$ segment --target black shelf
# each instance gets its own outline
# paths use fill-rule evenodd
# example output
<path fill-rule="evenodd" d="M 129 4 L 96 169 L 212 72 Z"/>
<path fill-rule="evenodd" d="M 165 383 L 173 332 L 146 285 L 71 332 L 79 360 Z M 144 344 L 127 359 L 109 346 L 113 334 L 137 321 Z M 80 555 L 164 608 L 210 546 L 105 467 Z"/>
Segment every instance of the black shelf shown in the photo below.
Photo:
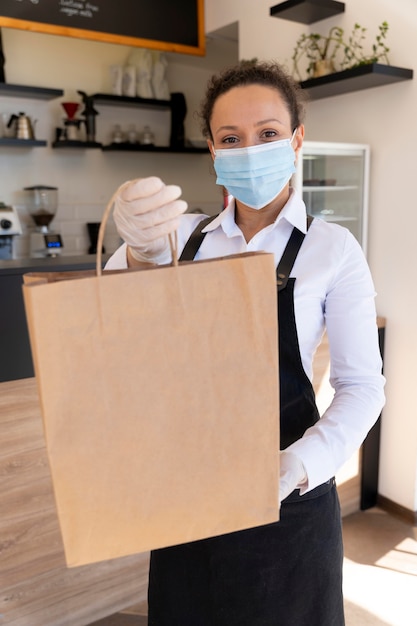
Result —
<path fill-rule="evenodd" d="M 63 90 L 29 86 L 10 84 L 2 82 L 0 85 L 0 96 L 16 97 L 20 97 L 44 100 L 50 100 L 64 95 L 64 91 Z"/>
<path fill-rule="evenodd" d="M 47 141 L 43 140 L 22 139 L 14 138 L 10 138 L 4 137 L 6 138 L 0 138 L 0 147 L 2 146 L 15 147 L 13 146 L 20 147 L 39 147 L 47 145 Z"/>
<path fill-rule="evenodd" d="M 204 148 L 188 147 L 189 146 L 174 148 L 176 147 L 133 144 L 127 143 L 111 143 L 113 144 L 103 145 L 102 150 L 105 151 L 118 151 L 141 152 L 167 153 L 202 154 L 209 154 L 208 148 Z"/>
<path fill-rule="evenodd" d="M 124 107 L 129 106 L 133 107 L 152 108 L 171 109 L 171 101 L 167 100 L 149 99 L 137 97 L 121 96 L 98 93 L 92 96 L 94 103 L 105 105 L 120 106 Z"/>
<path fill-rule="evenodd" d="M 316 100 L 380 86 L 388 85 L 402 81 L 413 79 L 413 70 L 401 68 L 376 63 L 359 66 L 320 77 L 306 80 L 301 82 L 300 86 L 307 91 L 311 100 Z"/>
<path fill-rule="evenodd" d="M 270 8 L 270 15 L 275 17 L 306 24 L 310 24 L 333 16 L 345 12 L 345 3 L 334 0 L 287 0 Z"/>
<path fill-rule="evenodd" d="M 62 149 L 67 148 L 74 149 L 72 148 L 85 149 L 95 149 L 102 148 L 102 144 L 98 142 L 83 141 L 75 140 L 65 140 L 61 141 L 54 141 L 51 146 L 55 149 Z"/>

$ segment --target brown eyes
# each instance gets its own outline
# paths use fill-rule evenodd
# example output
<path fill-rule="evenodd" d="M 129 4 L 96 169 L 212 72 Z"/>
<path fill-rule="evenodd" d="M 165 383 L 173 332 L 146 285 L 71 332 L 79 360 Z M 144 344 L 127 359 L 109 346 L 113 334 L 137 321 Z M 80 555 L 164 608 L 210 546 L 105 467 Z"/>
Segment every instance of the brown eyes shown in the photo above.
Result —
<path fill-rule="evenodd" d="M 273 130 L 265 130 L 267 131 L 262 131 L 262 132 L 259 136 L 260 139 L 268 139 L 266 140 L 274 139 L 278 139 L 279 135 L 277 131 Z M 220 143 L 227 144 L 233 144 L 237 143 L 241 140 L 239 137 L 235 136 L 229 136 L 222 139 Z"/>

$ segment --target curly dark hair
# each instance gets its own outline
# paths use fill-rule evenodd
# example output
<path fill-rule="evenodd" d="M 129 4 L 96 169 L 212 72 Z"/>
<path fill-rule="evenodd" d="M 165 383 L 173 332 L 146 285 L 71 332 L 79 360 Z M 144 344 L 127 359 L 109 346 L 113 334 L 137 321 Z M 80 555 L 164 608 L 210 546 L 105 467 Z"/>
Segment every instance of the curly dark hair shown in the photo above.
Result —
<path fill-rule="evenodd" d="M 235 87 L 256 84 L 268 86 L 274 88 L 280 93 L 287 105 L 291 118 L 291 124 L 293 130 L 303 122 L 305 111 L 305 104 L 307 99 L 305 93 L 294 79 L 277 62 L 259 62 L 255 59 L 251 61 L 242 61 L 235 65 L 225 69 L 218 74 L 212 76 L 208 82 L 205 96 L 201 103 L 199 114 L 202 132 L 205 137 L 212 139 L 210 124 L 214 105 L 218 97 Z"/>

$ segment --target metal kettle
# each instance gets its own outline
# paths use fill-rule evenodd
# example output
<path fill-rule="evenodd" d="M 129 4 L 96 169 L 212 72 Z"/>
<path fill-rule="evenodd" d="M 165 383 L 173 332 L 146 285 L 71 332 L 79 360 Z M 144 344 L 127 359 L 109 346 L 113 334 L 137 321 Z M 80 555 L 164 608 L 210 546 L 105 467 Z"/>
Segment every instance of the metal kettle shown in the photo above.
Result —
<path fill-rule="evenodd" d="M 13 129 L 14 135 L 16 138 L 21 139 L 31 140 L 35 139 L 34 125 L 29 117 L 23 112 L 19 112 L 18 116 L 17 114 L 12 114 L 8 122 L 7 127 Z"/>

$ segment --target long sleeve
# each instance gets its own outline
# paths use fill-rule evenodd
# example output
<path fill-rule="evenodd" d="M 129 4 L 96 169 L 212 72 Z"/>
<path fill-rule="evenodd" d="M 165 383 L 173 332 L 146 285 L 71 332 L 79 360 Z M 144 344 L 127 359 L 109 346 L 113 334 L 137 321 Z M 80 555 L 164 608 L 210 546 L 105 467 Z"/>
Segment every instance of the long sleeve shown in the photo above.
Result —
<path fill-rule="evenodd" d="M 307 430 L 303 437 L 288 448 L 301 458 L 308 475 L 308 491 L 332 477 L 360 446 L 379 415 L 384 403 L 384 378 L 381 373 L 382 364 L 379 350 L 377 322 L 374 299 L 375 291 L 367 264 L 356 241 L 346 230 L 344 245 L 340 246 L 340 252 L 334 255 L 331 275 L 322 304 L 324 320 L 330 347 L 330 382 L 335 391 L 333 400 L 317 424 Z M 300 310 L 298 326 L 302 327 L 306 322 L 305 312 Z M 300 329 L 300 348 L 302 349 L 304 332 Z M 309 343 L 306 335 L 304 346 Z"/>

